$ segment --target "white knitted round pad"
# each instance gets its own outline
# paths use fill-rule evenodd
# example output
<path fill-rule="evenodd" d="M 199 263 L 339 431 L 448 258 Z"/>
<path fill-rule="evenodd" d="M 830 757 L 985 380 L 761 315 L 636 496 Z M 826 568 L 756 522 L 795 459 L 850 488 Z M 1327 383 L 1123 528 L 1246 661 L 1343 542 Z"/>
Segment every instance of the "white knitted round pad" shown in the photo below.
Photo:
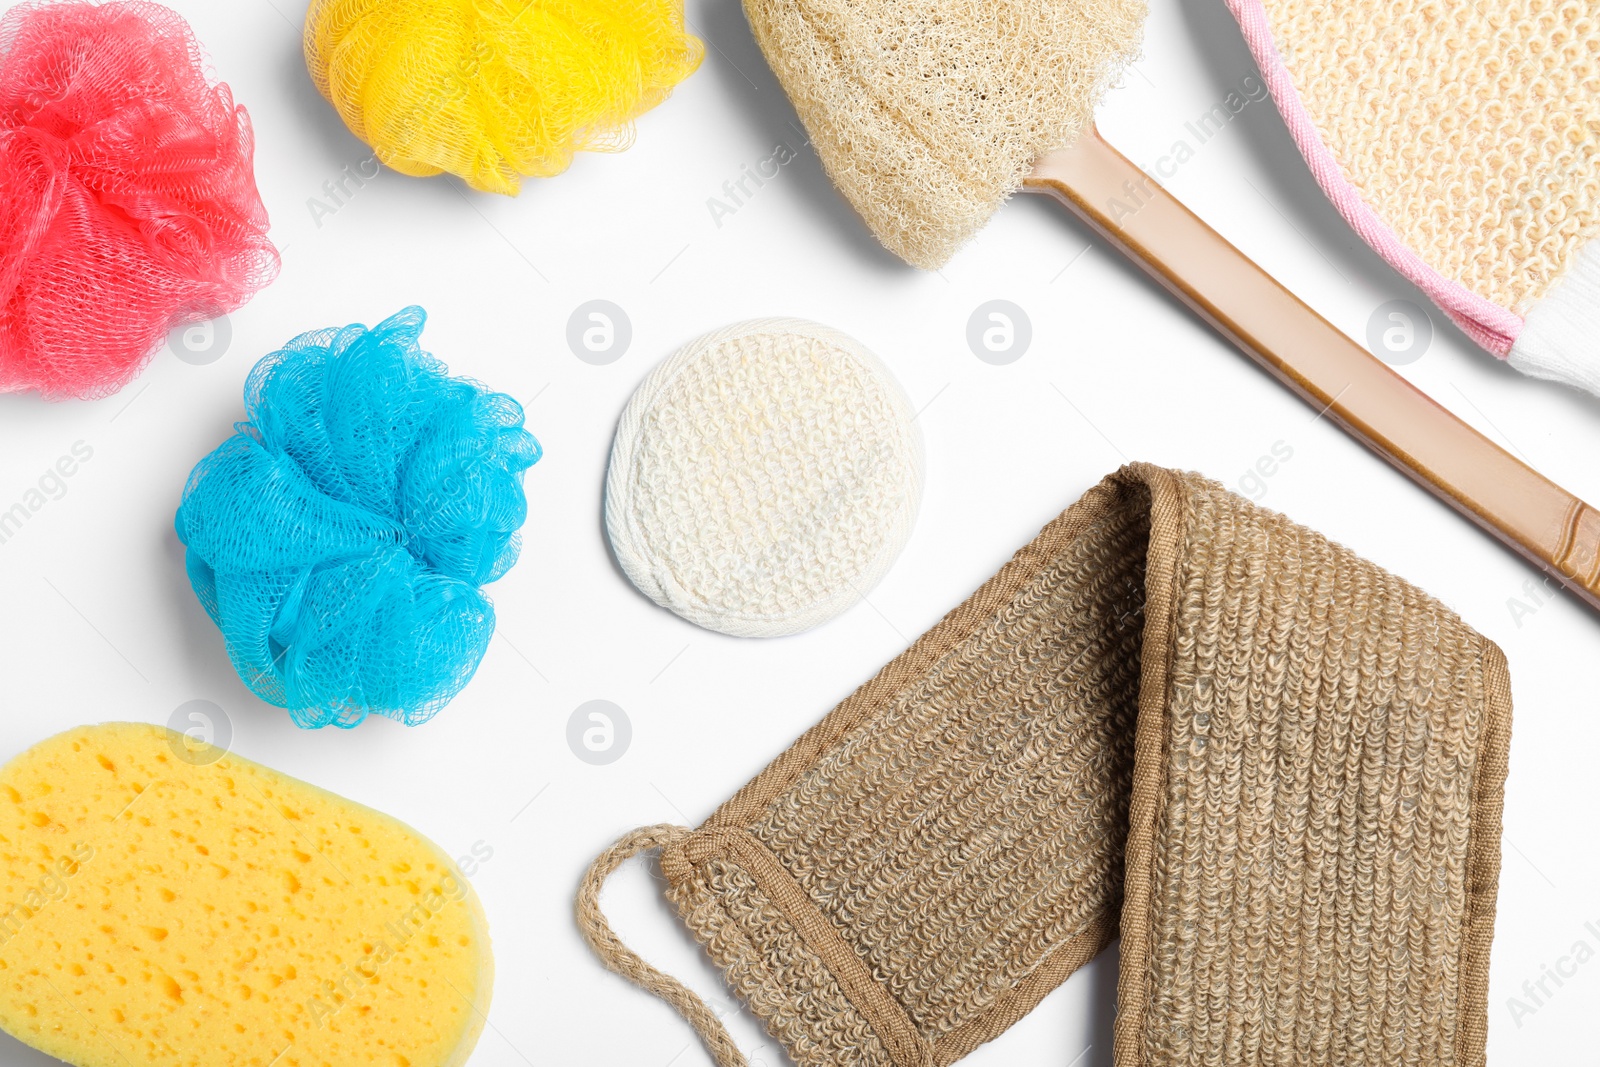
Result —
<path fill-rule="evenodd" d="M 652 600 L 700 626 L 738 636 L 778 636 L 807 630 L 845 611 L 868 593 L 890 566 L 909 537 L 922 494 L 922 447 L 907 398 L 879 360 L 850 337 L 822 325 L 795 319 L 765 319 L 736 324 L 694 340 L 655 369 L 632 397 L 620 421 L 606 478 L 606 524 L 613 549 L 627 576 Z"/>

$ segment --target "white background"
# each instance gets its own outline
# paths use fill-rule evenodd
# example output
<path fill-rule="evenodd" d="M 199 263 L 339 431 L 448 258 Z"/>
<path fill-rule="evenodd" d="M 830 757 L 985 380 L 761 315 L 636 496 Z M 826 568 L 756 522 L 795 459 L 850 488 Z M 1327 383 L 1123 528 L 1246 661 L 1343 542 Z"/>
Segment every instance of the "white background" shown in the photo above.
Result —
<path fill-rule="evenodd" d="M 589 858 L 632 825 L 699 821 L 823 713 L 960 600 L 1087 487 L 1130 457 L 1201 471 L 1234 486 L 1279 441 L 1293 449 L 1261 499 L 1435 593 L 1508 652 L 1517 702 L 1490 1005 L 1491 1063 L 1593 1061 L 1600 961 L 1589 961 L 1531 1013 L 1514 1020 L 1507 1000 L 1600 929 L 1599 722 L 1593 683 L 1600 619 L 1567 597 L 1532 599 L 1534 572 L 1314 415 L 1045 201 L 1021 197 L 939 275 L 911 271 L 877 247 L 827 182 L 733 0 L 691 0 L 689 18 L 708 43 L 705 66 L 639 126 L 637 145 L 622 155 L 589 155 L 513 200 L 384 172 L 330 216 L 315 220 L 307 201 L 369 156 L 307 81 L 299 45 L 303 0 L 175 0 L 255 123 L 258 178 L 283 258 L 282 278 L 231 319 L 231 348 L 212 365 L 190 366 L 165 350 L 126 392 L 95 404 L 0 396 L 0 511 L 81 440 L 95 455 L 0 554 L 0 757 L 84 721 L 165 720 L 187 700 L 211 700 L 227 711 L 239 753 L 397 816 L 459 855 L 481 840 L 495 851 L 474 881 L 491 918 L 499 970 L 493 1010 L 473 1067 L 560 1064 L 696 1065 L 710 1062 L 672 1011 L 602 970 L 581 944 L 570 916 L 572 892 Z M 520 398 L 548 455 L 526 478 L 530 513 L 522 562 L 493 588 L 500 630 L 473 684 L 433 722 L 414 730 L 376 719 L 353 731 L 302 732 L 240 685 L 187 583 L 171 520 L 186 474 L 241 415 L 240 385 L 254 360 L 303 330 L 380 319 L 412 302 L 431 313 L 424 344 L 452 368 Z M 920 523 L 901 559 L 866 602 L 817 631 L 776 641 L 737 640 L 698 630 L 637 595 L 613 565 L 601 533 L 601 484 L 614 422 L 635 384 L 678 344 L 732 321 L 771 314 L 810 317 L 852 333 L 884 358 L 921 412 L 929 479 Z M 1353 237 L 1319 195 L 1270 103 L 1252 103 L 1167 183 L 1185 202 L 1348 333 L 1363 339 L 1373 310 L 1391 299 L 1424 300 Z M 1403 372 L 1444 405 L 1579 495 L 1600 502 L 1600 405 L 1578 393 L 1521 378 L 1472 347 L 1436 313 L 1433 346 Z M 1157 0 L 1143 57 L 1101 111 L 1102 129 L 1136 161 L 1148 165 L 1255 69 L 1220 0 Z M 971 1063 L 1109 1065 L 1116 959 L 1109 951 Z M 625 938 L 728 1008 L 717 979 L 659 899 L 653 869 L 636 862 L 614 879 L 607 903 Z M 564 739 L 571 711 L 597 697 L 623 706 L 635 731 L 629 751 L 609 767 L 580 763 Z M 1033 321 L 1032 348 L 1007 367 L 979 362 L 964 339 L 969 314 L 995 297 L 1020 304 Z M 630 349 L 608 367 L 580 363 L 565 342 L 568 315 L 596 297 L 619 303 L 634 325 Z M 706 201 L 783 143 L 799 156 L 718 227 Z M 741 1012 L 729 1024 L 766 1067 L 785 1059 Z M 31 1067 L 53 1062 L 0 1036 L 0 1064 Z"/>

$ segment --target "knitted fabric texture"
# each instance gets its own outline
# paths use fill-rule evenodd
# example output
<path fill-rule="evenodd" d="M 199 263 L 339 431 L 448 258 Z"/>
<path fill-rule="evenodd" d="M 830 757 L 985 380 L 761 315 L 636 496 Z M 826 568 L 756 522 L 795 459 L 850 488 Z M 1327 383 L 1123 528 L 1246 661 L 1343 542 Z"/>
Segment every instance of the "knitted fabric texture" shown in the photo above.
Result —
<path fill-rule="evenodd" d="M 1122 960 L 1114 1050 L 1117 1067 L 1206 1064 L 1481 1066 L 1510 709 L 1503 656 L 1436 601 L 1336 545 L 1197 476 L 1132 464 L 1090 491 L 960 607 L 825 718 L 695 831 L 658 828 L 618 848 L 659 847 L 670 898 L 731 984 L 800 1067 L 948 1065 L 1005 1030 L 1121 932 Z M 598 880 L 618 862 L 614 849 L 584 884 L 579 918 L 605 962 L 679 1004 L 726 1065 L 742 1062 L 666 978 L 616 944 L 597 912 Z"/>
<path fill-rule="evenodd" d="M 230 658 L 244 683 L 264 701 L 287 709 L 300 727 L 355 726 L 374 711 L 413 726 L 430 718 L 471 680 L 494 632 L 494 608 L 480 587 L 503 576 L 516 561 L 527 510 L 521 477 L 541 454 L 514 399 L 456 377 L 418 346 L 426 314 L 413 306 L 370 329 L 358 325 L 304 334 L 256 365 L 245 386 L 246 422 L 191 472 L 175 522 L 194 592 L 223 633 Z"/>
<path fill-rule="evenodd" d="M 625 573 L 650 599 L 701 626 L 739 636 L 774 636 L 807 630 L 851 607 L 871 590 L 899 554 L 910 534 L 921 499 L 922 445 L 910 405 L 884 366 L 860 344 L 840 332 L 803 320 L 775 319 L 739 323 L 691 342 L 653 371 L 633 396 L 619 424 L 606 483 L 606 521 L 611 544 Z"/>
<path fill-rule="evenodd" d="M 252 127 L 225 85 L 208 81 L 200 48 L 184 19 L 166 8 L 149 3 L 28 3 L 12 8 L 0 21 L 0 393 L 35 390 L 50 398 L 99 398 L 123 387 L 162 345 L 172 327 L 234 311 L 276 275 L 279 257 L 266 236 L 268 221 L 254 180 Z"/>
<path fill-rule="evenodd" d="M 1318 138 L 1355 192 L 1403 245 L 1443 280 L 1522 318 L 1572 266 L 1581 247 L 1600 227 L 1600 18 L 1588 0 L 1500 0 L 1493 4 L 1439 4 L 1430 0 L 1377 3 L 1354 0 L 1229 0 L 1243 22 L 1263 13 L 1278 54 L 1262 65 L 1281 61 L 1293 82 L 1294 99 L 1278 101 L 1309 116 Z M 1514 335 L 1487 340 L 1503 356 Z"/>
<path fill-rule="evenodd" d="M 792 102 L 834 183 L 887 248 L 916 267 L 937 268 L 981 228 L 1002 202 L 1017 190 L 1039 155 L 1070 146 L 1089 123 L 1096 103 L 1137 49 L 1145 10 L 1144 0 L 1001 0 L 980 4 L 965 0 L 875 0 L 845 5 L 821 0 L 744 0 L 757 41 Z"/>
<path fill-rule="evenodd" d="M 685 30 L 682 0 L 315 0 L 307 15 L 303 44 L 311 78 L 356 135 L 373 147 L 382 163 L 408 175 L 456 174 L 478 190 L 516 195 L 522 176 L 550 176 L 565 170 L 578 150 L 620 151 L 633 142 L 633 120 L 659 103 L 700 65 L 704 45 Z"/>

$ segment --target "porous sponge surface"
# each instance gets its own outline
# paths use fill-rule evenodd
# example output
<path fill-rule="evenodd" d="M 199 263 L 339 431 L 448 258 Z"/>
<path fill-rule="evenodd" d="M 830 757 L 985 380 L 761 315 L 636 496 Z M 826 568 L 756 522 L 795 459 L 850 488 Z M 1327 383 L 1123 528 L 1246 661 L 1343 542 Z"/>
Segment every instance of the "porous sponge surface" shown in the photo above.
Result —
<path fill-rule="evenodd" d="M 488 1008 L 493 973 L 486 923 L 472 888 L 438 847 L 395 820 L 228 753 L 202 748 L 164 728 L 139 723 L 82 727 L 41 743 L 0 769 L 0 1027 L 31 1046 L 81 1067 L 453 1067 L 467 1060 Z"/>

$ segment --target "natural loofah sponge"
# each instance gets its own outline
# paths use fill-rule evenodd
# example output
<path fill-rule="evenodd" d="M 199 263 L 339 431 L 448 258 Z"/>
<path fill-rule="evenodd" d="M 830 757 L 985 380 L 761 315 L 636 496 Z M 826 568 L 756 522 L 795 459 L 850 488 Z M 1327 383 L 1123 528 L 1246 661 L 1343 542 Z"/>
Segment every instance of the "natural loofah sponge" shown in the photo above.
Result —
<path fill-rule="evenodd" d="M 702 61 L 702 42 L 685 32 L 682 0 L 313 0 L 305 26 L 305 53 L 311 77 L 357 136 L 374 148 L 380 161 L 403 173 L 422 177 L 451 172 L 478 190 L 516 195 L 522 176 L 547 177 L 564 171 L 578 150 L 617 151 L 632 143 L 632 120 L 662 101 Z"/>
<path fill-rule="evenodd" d="M 1071 146 L 1092 119 L 1093 107 L 1138 47 L 1146 0 L 950 0 L 745 0 L 745 11 L 768 62 L 794 104 L 831 178 L 886 247 L 916 267 L 937 268 L 980 229 L 1002 202 L 1018 189 L 1039 155 Z"/>
<path fill-rule="evenodd" d="M 181 16 L 150 3 L 28 3 L 14 8 L 0 20 L 0 393 L 36 390 L 50 397 L 99 397 L 116 391 L 130 380 L 160 346 L 171 327 L 235 310 L 276 275 L 279 257 L 266 236 L 268 219 L 254 182 L 252 133 L 246 112 L 233 104 L 228 86 L 207 81 L 198 44 Z"/>
<path fill-rule="evenodd" d="M 286 1067 L 460 1067 L 479 1037 L 491 995 L 493 965 L 487 923 L 475 893 L 454 863 L 432 842 L 390 817 L 160 727 L 138 723 L 81 727 L 40 743 L 0 768 L 0 940 L 0 1028 L 29 1045 L 78 1067 L 217 1067 L 228 1064 Z"/>
<path fill-rule="evenodd" d="M 521 476 L 542 454 L 514 399 L 452 376 L 418 345 L 426 315 L 413 306 L 370 329 L 359 325 L 304 334 L 257 364 L 244 387 L 248 421 L 191 472 L 175 521 L 194 591 L 224 635 L 231 660 L 244 683 L 265 701 L 287 709 L 301 727 L 355 726 L 372 711 L 414 725 L 430 718 L 472 678 L 494 631 L 494 608 L 479 586 L 502 577 L 518 557 L 526 506 Z"/>

